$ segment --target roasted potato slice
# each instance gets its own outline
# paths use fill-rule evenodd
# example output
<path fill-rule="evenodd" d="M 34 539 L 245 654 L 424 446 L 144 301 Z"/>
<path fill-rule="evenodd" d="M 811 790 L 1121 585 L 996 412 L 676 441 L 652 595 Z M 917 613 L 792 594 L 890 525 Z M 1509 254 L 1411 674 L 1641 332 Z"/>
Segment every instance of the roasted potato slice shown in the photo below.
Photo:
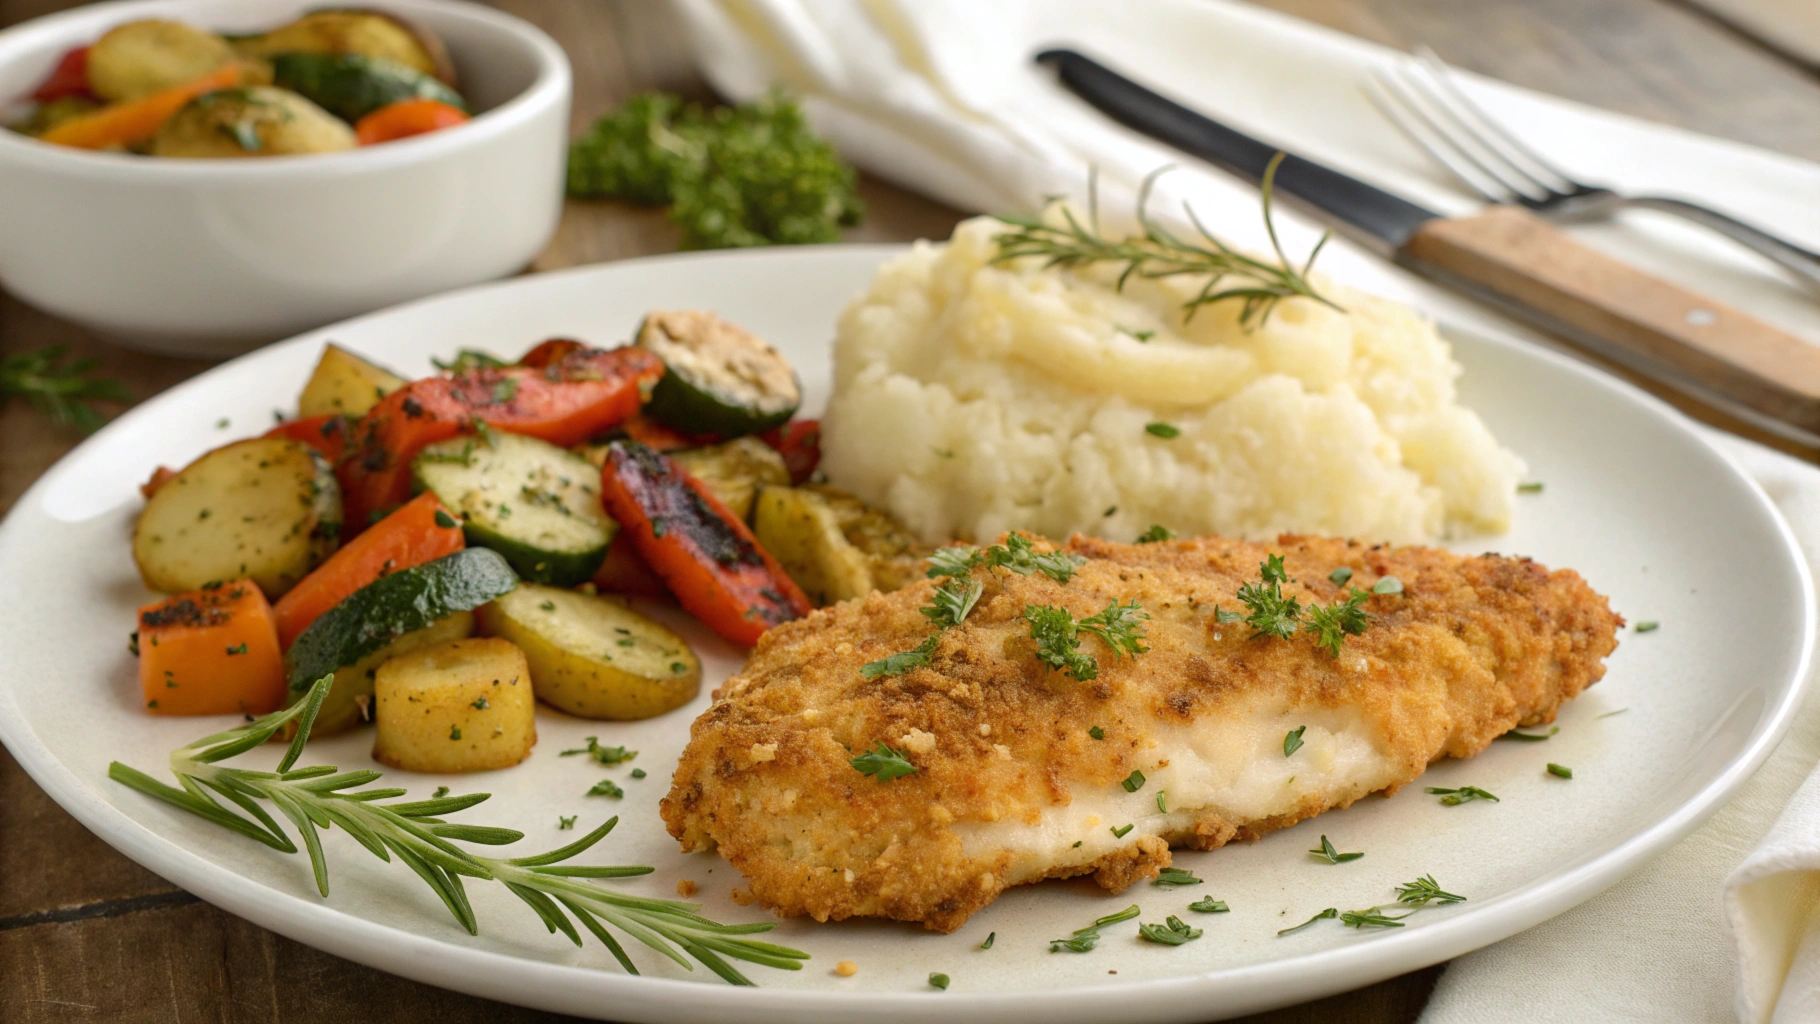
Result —
<path fill-rule="evenodd" d="M 148 19 L 122 24 L 106 33 L 90 47 L 87 59 L 87 72 L 90 88 L 98 96 L 111 101 L 129 100 L 200 78 L 238 59 L 235 49 L 221 36 L 182 22 Z"/>
<path fill-rule="evenodd" d="M 340 493 L 332 467 L 307 444 L 278 438 L 256 438 L 231 444 L 205 454 L 166 482 L 148 501 L 135 527 L 133 556 L 148 589 L 173 593 L 199 589 L 211 582 L 249 577 L 272 599 L 282 594 L 336 549 L 342 520 Z"/>
<path fill-rule="evenodd" d="M 153 138 L 150 149 L 152 156 L 194 158 L 242 158 L 339 152 L 357 147 L 353 128 L 295 92 L 268 86 L 214 90 L 197 97 L 166 121 Z"/>
<path fill-rule="evenodd" d="M 330 342 L 326 347 L 299 399 L 299 416 L 303 418 L 338 414 L 356 418 L 363 415 L 380 399 L 407 383 L 403 378 Z"/>
<path fill-rule="evenodd" d="M 379 763 L 409 771 L 449 773 L 501 769 L 517 764 L 529 755 L 536 741 L 533 688 L 525 655 L 514 644 L 502 639 L 478 638 L 446 642 L 396 656 L 379 665 L 375 682 L 375 737 L 373 756 Z"/>
<path fill-rule="evenodd" d="M 537 697 L 568 713 L 588 718 L 625 720 L 649 718 L 687 703 L 699 692 L 701 661 L 681 637 L 612 598 L 528 583 L 480 608 L 481 633 L 510 640 L 524 651 Z"/>

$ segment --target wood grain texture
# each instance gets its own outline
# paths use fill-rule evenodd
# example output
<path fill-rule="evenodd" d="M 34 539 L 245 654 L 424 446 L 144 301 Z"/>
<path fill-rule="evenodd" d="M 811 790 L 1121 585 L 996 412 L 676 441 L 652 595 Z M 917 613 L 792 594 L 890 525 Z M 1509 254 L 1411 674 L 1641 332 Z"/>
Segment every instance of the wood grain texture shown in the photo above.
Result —
<path fill-rule="evenodd" d="M 280 1022 L 284 1024 L 550 1022 L 571 1019 L 463 996 L 395 978 L 285 939 L 195 900 L 113 851 L 53 804 L 4 751 L 0 751 L 0 1021 Z M 1266 0 L 1266 5 L 1394 46 L 1426 42 L 1462 66 L 1523 85 L 1693 129 L 1820 159 L 1820 81 L 1705 18 L 1666 0 Z M 565 45 L 576 71 L 575 127 L 579 128 L 633 92 L 658 87 L 706 98 L 666 5 L 656 0 L 494 0 L 494 4 L 537 23 Z M 62 343 L 126 381 L 135 398 L 145 399 L 207 368 L 208 363 L 134 354 L 0 295 L 0 357 Z M 537 270 L 672 250 L 677 235 L 662 214 L 609 203 L 571 203 Z M 1414 1020 L 1442 968 L 1434 967 L 1359 991 L 1247 1019 L 1248 1024 L 1407 1024 Z M 49 426 L 39 415 L 17 402 L 0 407 L 0 514 L 78 440 Z M 848 237 L 859 242 L 946 236 L 958 213 L 876 181 L 864 180 L 867 222 Z M 75 5 L 71 0 L 0 0 L 0 27 Z"/>
<path fill-rule="evenodd" d="M 1553 330 L 1614 361 L 1668 367 L 1685 379 L 1754 410 L 1812 433 L 1820 433 L 1820 349 L 1749 314 L 1638 270 L 1574 240 L 1571 235 L 1519 207 L 1495 206 L 1469 217 L 1431 221 L 1420 228 L 1399 253 L 1400 258 L 1425 272 L 1482 289 L 1511 302 L 1543 313 Z"/>

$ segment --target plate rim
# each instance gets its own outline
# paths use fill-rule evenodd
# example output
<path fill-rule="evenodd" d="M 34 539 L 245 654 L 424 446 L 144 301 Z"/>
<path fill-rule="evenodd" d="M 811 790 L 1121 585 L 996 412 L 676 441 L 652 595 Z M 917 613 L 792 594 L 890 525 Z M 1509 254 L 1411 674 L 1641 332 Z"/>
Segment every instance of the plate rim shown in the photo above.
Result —
<path fill-rule="evenodd" d="M 1363 943 L 1257 963 L 1150 980 L 1030 992 L 816 991 L 739 987 L 681 979 L 634 976 L 600 967 L 563 964 L 463 946 L 456 939 L 345 914 L 305 893 L 281 891 L 215 865 L 130 817 L 53 754 L 22 715 L 9 687 L 0 687 L 0 738 L 24 770 L 55 802 L 108 844 L 173 884 L 239 917 L 321 950 L 426 984 L 540 1009 L 625 1020 L 722 1021 L 729 1014 L 801 1021 L 848 1021 L 858 1011 L 895 1019 L 933 1019 L 961 1013 L 1015 1010 L 1048 1013 L 1056 1020 L 1101 1019 L 1110 1012 L 1150 1020 L 1204 1020 L 1281 1006 L 1283 991 L 1302 1001 L 1348 990 L 1467 953 L 1534 927 L 1607 889 L 1692 832 L 1736 795 L 1783 739 L 1810 685 L 1817 630 L 1815 582 L 1793 530 L 1763 488 L 1689 419 L 1662 400 L 1578 360 L 1503 332 L 1436 319 L 1443 332 L 1536 359 L 1577 377 L 1692 438 L 1700 452 L 1743 486 L 1768 520 L 1797 573 L 1803 627 L 1792 683 L 1758 721 L 1742 750 L 1691 797 L 1630 837 L 1573 868 L 1470 912 Z M 62 475 L 91 449 L 150 413 L 241 363 L 427 306 L 662 263 L 885 258 L 910 246 L 888 243 L 665 254 L 580 266 L 486 283 L 408 302 L 314 329 L 224 362 L 138 405 L 77 446 L 34 481 L 0 523 L 1 541 Z"/>

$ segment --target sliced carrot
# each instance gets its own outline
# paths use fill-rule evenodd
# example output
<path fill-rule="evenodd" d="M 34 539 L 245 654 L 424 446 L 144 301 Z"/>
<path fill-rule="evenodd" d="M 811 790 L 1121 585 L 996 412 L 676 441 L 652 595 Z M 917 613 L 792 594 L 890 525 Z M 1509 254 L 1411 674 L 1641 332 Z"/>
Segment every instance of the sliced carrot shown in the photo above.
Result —
<path fill-rule="evenodd" d="M 137 639 L 140 680 L 148 712 L 173 715 L 262 714 L 281 708 L 287 696 L 285 672 L 272 609 L 258 586 L 249 580 L 237 580 L 174 596 L 139 608 Z"/>
<path fill-rule="evenodd" d="M 274 609 L 280 646 L 286 649 L 306 627 L 346 597 L 387 574 L 439 558 L 465 548 L 465 539 L 458 520 L 444 508 L 433 493 L 426 492 L 398 509 L 348 543 L 281 597 Z"/>
<path fill-rule="evenodd" d="M 645 349 L 628 346 L 610 350 L 581 349 L 541 368 L 518 366 L 480 368 L 457 374 L 419 380 L 385 397 L 359 421 L 352 433 L 347 457 L 341 467 L 346 524 L 357 530 L 373 512 L 392 508 L 410 497 L 410 462 L 424 446 L 475 428 L 475 424 L 536 437 L 564 447 L 580 443 L 626 420 L 636 412 L 663 371 L 662 361 Z"/>
<path fill-rule="evenodd" d="M 149 499 L 169 481 L 178 475 L 178 471 L 159 464 L 154 470 L 151 476 L 145 483 L 141 484 L 139 489 L 143 497 Z"/>
<path fill-rule="evenodd" d="M 342 414 L 326 414 L 320 416 L 310 417 L 287 421 L 266 432 L 265 437 L 278 437 L 302 442 L 314 448 L 332 464 L 339 464 L 345 452 L 348 435 L 354 422 Z"/>
<path fill-rule="evenodd" d="M 782 455 L 793 485 L 799 485 L 808 480 L 818 466 L 820 457 L 820 426 L 818 420 L 793 420 L 780 427 L 760 435 L 760 439 Z"/>
<path fill-rule="evenodd" d="M 621 530 L 609 545 L 606 556 L 592 580 L 598 590 L 607 593 L 653 598 L 670 598 L 671 594 L 663 581 L 642 558 L 629 534 Z"/>
<path fill-rule="evenodd" d="M 542 368 L 557 362 L 575 352 L 588 350 L 585 343 L 568 338 L 553 338 L 542 342 L 525 353 L 518 361 L 518 365 Z"/>
<path fill-rule="evenodd" d="M 448 104 L 426 99 L 413 99 L 391 103 L 361 117 L 354 127 L 358 143 L 363 146 L 377 144 L 436 131 L 466 123 L 470 118 L 465 112 Z"/>
<path fill-rule="evenodd" d="M 237 65 L 228 65 L 195 80 L 158 91 L 137 99 L 112 104 L 92 113 L 66 121 L 40 136 L 44 141 L 77 148 L 99 149 L 141 141 L 154 135 L 170 117 L 193 99 L 205 93 L 238 85 L 242 79 L 242 69 Z"/>
<path fill-rule="evenodd" d="M 664 455 L 632 441 L 614 441 L 608 447 L 601 488 L 604 507 L 684 608 L 727 641 L 750 646 L 769 628 L 807 614 L 812 606 L 800 588 L 759 544 L 745 524 L 697 480 Z"/>

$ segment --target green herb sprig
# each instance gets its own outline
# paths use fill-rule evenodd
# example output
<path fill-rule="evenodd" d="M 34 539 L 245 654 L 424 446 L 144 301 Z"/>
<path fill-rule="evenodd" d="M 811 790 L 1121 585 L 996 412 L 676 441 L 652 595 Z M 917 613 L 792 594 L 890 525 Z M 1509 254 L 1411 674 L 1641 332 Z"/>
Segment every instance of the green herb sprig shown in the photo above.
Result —
<path fill-rule="evenodd" d="M 1425 793 L 1441 796 L 1440 803 L 1450 806 L 1455 806 L 1476 800 L 1487 800 L 1493 802 L 1500 802 L 1498 797 L 1486 790 L 1471 786 L 1455 788 L 1425 787 Z"/>
<path fill-rule="evenodd" d="M 914 773 L 917 769 L 903 754 L 879 741 L 873 749 L 850 760 L 850 765 L 862 774 L 875 777 L 881 784 Z"/>
<path fill-rule="evenodd" d="M 1265 262 L 1232 249 L 1206 229 L 1188 204 L 1183 212 L 1200 237 L 1183 239 L 1155 221 L 1148 212 L 1149 200 L 1162 169 L 1145 177 L 1137 197 L 1136 214 L 1141 234 L 1120 240 L 1107 239 L 1101 231 L 1098 214 L 1097 173 L 1090 177 L 1085 222 L 1067 204 L 1054 204 L 1055 217 L 1002 215 L 998 218 L 1011 229 L 997 235 L 994 263 L 1029 258 L 1041 260 L 1044 267 L 1076 268 L 1099 263 L 1123 264 L 1116 286 L 1120 291 L 1133 276 L 1155 280 L 1191 274 L 1207 278 L 1198 292 L 1184 303 L 1185 317 L 1191 319 L 1200 308 L 1227 300 L 1241 300 L 1240 325 L 1264 324 L 1281 299 L 1306 297 L 1343 312 L 1342 308 L 1316 291 L 1306 277 L 1329 236 L 1324 235 L 1298 270 L 1287 256 L 1278 238 L 1272 214 L 1273 182 L 1284 154 L 1278 152 L 1267 167 L 1261 183 L 1261 212 L 1277 262 Z"/>
<path fill-rule="evenodd" d="M 297 705 L 205 737 L 172 752 L 169 765 L 182 787 L 173 787 L 116 760 L 109 766 L 109 778 L 284 853 L 296 853 L 296 844 L 259 801 L 275 806 L 301 834 L 320 894 L 329 894 L 328 865 L 318 830 L 338 826 L 383 862 L 397 858 L 428 884 L 463 928 L 478 935 L 478 923 L 462 879 L 497 881 L 530 906 L 549 929 L 582 946 L 576 920 L 605 946 L 628 973 L 639 973 L 609 928 L 618 929 L 691 971 L 695 960 L 731 984 L 752 985 L 726 958 L 789 970 L 799 970 L 808 953 L 747 937 L 773 929 L 772 921 L 726 926 L 700 915 L 694 903 L 627 895 L 583 881 L 651 874 L 650 866 L 580 866 L 563 864 L 606 837 L 619 820 L 613 818 L 569 845 L 539 855 L 502 859 L 473 854 L 450 841 L 493 846 L 514 843 L 524 835 L 513 829 L 445 822 L 442 818 L 488 800 L 488 793 L 399 802 L 402 788 L 359 789 L 383 777 L 380 771 L 365 769 L 343 772 L 332 766 L 295 768 L 333 677 L 325 675 Z M 226 767 L 219 762 L 258 748 L 294 721 L 297 733 L 274 771 Z"/>
<path fill-rule="evenodd" d="M 1338 852 L 1326 835 L 1322 835 L 1320 839 L 1320 848 L 1308 850 L 1309 853 L 1331 864 L 1338 864 L 1356 860 L 1364 856 L 1364 852 Z"/>
<path fill-rule="evenodd" d="M 1093 657 L 1080 649 L 1080 632 L 1089 632 L 1101 638 L 1117 657 L 1141 654 L 1149 649 L 1141 643 L 1146 633 L 1142 624 L 1148 617 L 1135 600 L 1123 605 L 1115 598 L 1105 609 L 1094 615 L 1077 621 L 1065 608 L 1045 605 L 1028 605 L 1024 610 L 1024 618 L 1031 624 L 1030 635 L 1037 643 L 1037 658 L 1052 669 L 1063 671 L 1079 681 L 1090 681 L 1098 676 L 1098 663 Z"/>
<path fill-rule="evenodd" d="M 629 761 L 637 756 L 638 750 L 629 750 L 623 745 L 607 747 L 600 744 L 597 737 L 591 736 L 586 738 L 584 747 L 562 750 L 559 756 L 567 756 L 585 754 L 599 763 L 606 765 L 615 765 Z"/>
<path fill-rule="evenodd" d="M 1178 917 L 1171 915 L 1166 918 L 1166 923 L 1162 925 L 1147 923 L 1139 923 L 1139 936 L 1145 940 L 1165 945 L 1178 946 L 1198 938 L 1203 934 L 1202 929 L 1189 927 Z"/>
<path fill-rule="evenodd" d="M 1050 940 L 1050 952 L 1068 951 L 1080 953 L 1091 951 L 1096 945 L 1101 936 L 1101 929 L 1139 916 L 1140 908 L 1134 904 L 1119 912 L 1098 918 L 1091 925 L 1073 932 L 1071 938 Z"/>
<path fill-rule="evenodd" d="M 132 396 L 118 379 L 93 375 L 100 365 L 98 360 L 87 358 L 66 362 L 67 346 L 57 345 L 30 352 L 20 353 L 0 358 L 0 406 L 9 398 L 22 398 L 49 418 L 54 425 L 87 434 L 99 428 L 104 422 L 103 416 L 92 407 L 92 402 L 130 403 Z"/>

